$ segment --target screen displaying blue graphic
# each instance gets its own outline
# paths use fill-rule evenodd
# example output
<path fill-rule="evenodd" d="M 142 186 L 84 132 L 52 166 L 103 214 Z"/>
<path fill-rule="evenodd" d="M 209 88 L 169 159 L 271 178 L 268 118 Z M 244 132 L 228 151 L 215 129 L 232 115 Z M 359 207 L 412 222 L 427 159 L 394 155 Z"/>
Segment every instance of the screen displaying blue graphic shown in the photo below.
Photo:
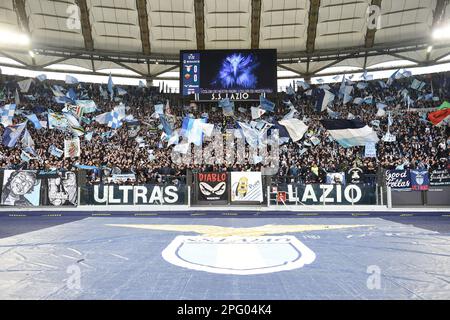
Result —
<path fill-rule="evenodd" d="M 183 95 L 217 93 L 271 93 L 276 91 L 276 50 L 272 49 L 262 49 L 260 50 L 218 50 L 184 51 L 180 52 L 181 63 L 180 74 L 180 88 Z"/>

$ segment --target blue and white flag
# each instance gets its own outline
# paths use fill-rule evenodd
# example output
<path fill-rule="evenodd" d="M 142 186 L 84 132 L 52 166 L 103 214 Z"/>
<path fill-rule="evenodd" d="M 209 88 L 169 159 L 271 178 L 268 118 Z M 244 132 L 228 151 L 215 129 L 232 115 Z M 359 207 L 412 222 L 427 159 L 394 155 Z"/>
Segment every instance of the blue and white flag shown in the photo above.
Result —
<path fill-rule="evenodd" d="M 24 148 L 29 147 L 33 149 L 35 145 L 35 144 L 28 130 L 25 127 L 25 130 L 21 140 L 22 145 Z"/>
<path fill-rule="evenodd" d="M 267 99 L 262 95 L 260 95 L 260 104 L 261 108 L 265 110 L 270 112 L 274 112 L 275 104 Z"/>
<path fill-rule="evenodd" d="M 78 79 L 72 76 L 68 75 L 66 75 L 65 79 L 65 83 L 68 84 L 78 84 Z"/>
<path fill-rule="evenodd" d="M 54 128 L 63 130 L 64 129 L 68 127 L 68 123 L 66 118 L 65 118 L 63 114 L 53 112 L 49 112 L 48 115 L 48 128 L 50 129 L 54 129 Z"/>
<path fill-rule="evenodd" d="M 55 146 L 52 144 L 49 148 L 49 150 L 48 150 L 50 154 L 58 158 L 59 158 L 63 155 L 64 151 L 60 149 L 59 149 Z"/>
<path fill-rule="evenodd" d="M 286 88 L 286 91 L 287 95 L 294 95 L 295 93 L 295 92 L 291 84 Z"/>
<path fill-rule="evenodd" d="M 310 88 L 310 85 L 307 83 L 303 81 L 297 81 L 297 84 L 298 86 L 303 88 L 303 90 L 306 90 Z"/>
<path fill-rule="evenodd" d="M 37 78 L 37 79 L 42 82 L 43 81 L 47 80 L 47 76 L 45 74 L 41 74 L 35 77 Z"/>
<path fill-rule="evenodd" d="M 170 124 L 166 118 L 167 117 L 163 114 L 164 115 L 160 115 L 159 119 L 160 119 L 163 129 L 163 130 L 166 134 L 166 135 L 170 137 L 172 134 L 173 129 L 172 128 Z"/>
<path fill-rule="evenodd" d="M 400 69 L 399 69 L 393 73 L 389 78 L 386 83 L 386 84 L 388 87 L 392 84 L 395 79 L 397 79 L 397 74 L 399 73 Z"/>
<path fill-rule="evenodd" d="M 2 141 L 3 145 L 8 146 L 6 147 L 12 148 L 16 145 L 17 141 L 22 133 L 26 126 L 26 121 L 24 122 L 13 126 L 9 126 L 5 128 Z"/>
<path fill-rule="evenodd" d="M 393 118 L 392 117 L 391 112 L 388 112 L 388 126 L 392 126 L 393 122 Z"/>
<path fill-rule="evenodd" d="M 113 89 L 114 83 L 113 84 L 111 73 L 110 74 L 108 80 L 108 86 L 107 84 L 108 92 L 110 93 L 110 97 L 112 101 L 114 93 Z"/>
<path fill-rule="evenodd" d="M 327 106 L 334 100 L 335 95 L 329 91 L 327 90 L 323 90 L 323 88 L 320 92 L 316 101 L 316 108 L 317 112 L 321 112 L 326 110 Z"/>
<path fill-rule="evenodd" d="M 146 86 L 142 80 L 139 80 L 139 87 L 141 88 L 145 88 Z"/>
<path fill-rule="evenodd" d="M 113 129 L 117 129 L 121 127 L 122 125 L 122 121 L 119 120 L 119 113 L 116 111 L 112 111 L 108 113 L 107 112 L 106 118 L 107 126 L 112 128 Z"/>
<path fill-rule="evenodd" d="M 309 127 L 305 125 L 303 121 L 299 120 L 300 119 L 290 118 L 292 119 L 282 120 L 278 121 L 279 125 L 284 126 L 289 134 L 289 135 L 293 142 L 295 142 L 303 138 L 303 136 Z"/>
<path fill-rule="evenodd" d="M 221 107 L 225 116 L 233 116 L 234 114 L 234 102 L 230 101 L 229 98 L 225 98 L 225 99 L 220 100 L 218 106 Z"/>
<path fill-rule="evenodd" d="M 368 87 L 368 83 L 366 82 L 360 82 L 357 84 L 357 88 L 361 90 L 362 90 Z"/>
<path fill-rule="evenodd" d="M 155 112 L 160 115 L 163 114 L 164 114 L 164 105 L 162 104 L 158 104 L 154 105 Z"/>
<path fill-rule="evenodd" d="M 97 111 L 97 107 L 96 103 L 92 100 L 76 100 L 75 103 L 78 106 L 82 108 L 82 112 L 83 114 L 92 113 Z"/>
<path fill-rule="evenodd" d="M 344 86 L 343 93 L 343 103 L 344 105 L 351 101 L 352 97 L 351 94 L 353 90 L 353 86 Z"/>
<path fill-rule="evenodd" d="M 107 112 L 96 116 L 94 120 L 100 124 L 104 124 L 108 123 L 107 117 L 110 113 L 111 112 Z"/>
<path fill-rule="evenodd" d="M 243 122 L 237 122 L 242 131 L 243 136 L 244 136 L 246 141 L 250 146 L 255 148 L 258 146 L 259 134 L 258 130 Z"/>
<path fill-rule="evenodd" d="M 202 118 L 199 119 L 191 119 L 189 120 L 193 123 L 190 126 L 191 129 L 188 132 L 188 136 L 187 134 L 188 139 L 188 143 L 192 143 L 196 145 L 196 146 L 200 146 L 202 145 L 203 137 L 203 124 L 207 123 L 206 122 L 206 119 Z"/>
<path fill-rule="evenodd" d="M 0 109 L 1 120 L 1 124 L 6 127 L 12 124 L 13 123 L 12 121 L 14 117 L 16 110 L 16 104 L 8 104 L 6 105 Z"/>
<path fill-rule="evenodd" d="M 17 82 L 18 86 L 19 86 L 20 90 L 22 93 L 26 93 L 28 92 L 32 82 L 33 82 L 33 79 L 30 78 L 28 79 Z"/>
<path fill-rule="evenodd" d="M 117 87 L 117 95 L 122 96 L 127 94 L 127 91 L 120 87 Z"/>
<path fill-rule="evenodd" d="M 89 132 L 84 135 L 86 141 L 91 141 L 93 136 L 93 132 Z"/>
<path fill-rule="evenodd" d="M 353 104 L 360 105 L 364 102 L 364 99 L 359 97 L 358 97 L 353 100 Z"/>
<path fill-rule="evenodd" d="M 323 126 L 327 129 L 330 134 L 339 144 L 345 148 L 349 147 L 358 146 L 364 146 L 368 143 L 377 143 L 379 140 L 375 131 L 370 127 L 365 124 L 361 121 L 357 119 L 351 120 L 346 120 L 341 119 L 337 120 L 320 120 Z"/>
<path fill-rule="evenodd" d="M 37 117 L 33 112 L 32 114 L 26 115 L 25 115 L 28 120 L 30 120 L 33 124 L 36 130 L 37 128 L 38 130 L 42 128 L 42 125 Z"/>

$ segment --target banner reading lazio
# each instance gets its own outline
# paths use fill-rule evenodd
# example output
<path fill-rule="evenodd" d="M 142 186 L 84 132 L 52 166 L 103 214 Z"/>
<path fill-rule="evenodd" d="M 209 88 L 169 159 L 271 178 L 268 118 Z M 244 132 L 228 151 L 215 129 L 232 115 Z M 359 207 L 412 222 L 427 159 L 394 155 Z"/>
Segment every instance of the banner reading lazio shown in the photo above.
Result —
<path fill-rule="evenodd" d="M 209 172 L 207 173 L 198 173 L 197 176 L 198 189 L 197 190 L 197 200 L 200 201 L 212 202 L 219 201 L 227 201 L 227 172 Z"/>
<path fill-rule="evenodd" d="M 242 201 L 246 202 L 251 201 L 263 202 L 263 198 L 262 177 L 261 172 L 231 172 L 231 202 Z"/>

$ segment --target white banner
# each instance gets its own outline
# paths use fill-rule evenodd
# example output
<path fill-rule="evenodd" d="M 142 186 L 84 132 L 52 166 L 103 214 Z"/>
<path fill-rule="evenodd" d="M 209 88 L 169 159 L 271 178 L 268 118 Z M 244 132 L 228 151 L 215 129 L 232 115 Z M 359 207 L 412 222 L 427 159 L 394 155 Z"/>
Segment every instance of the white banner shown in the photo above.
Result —
<path fill-rule="evenodd" d="M 262 202 L 263 198 L 262 177 L 261 172 L 231 172 L 231 202 L 242 201 L 246 202 L 249 201 L 255 201 Z"/>

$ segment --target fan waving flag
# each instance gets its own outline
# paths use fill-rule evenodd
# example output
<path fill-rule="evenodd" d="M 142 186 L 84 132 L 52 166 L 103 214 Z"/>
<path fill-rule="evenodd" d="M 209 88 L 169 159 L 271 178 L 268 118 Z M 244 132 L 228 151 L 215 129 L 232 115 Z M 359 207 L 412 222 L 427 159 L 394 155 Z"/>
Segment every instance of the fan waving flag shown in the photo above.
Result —
<path fill-rule="evenodd" d="M 355 146 L 364 146 L 368 143 L 377 143 L 379 140 L 377 135 L 375 131 L 370 127 L 361 121 L 356 119 L 350 120 L 346 120 L 341 119 L 337 120 L 322 120 L 320 121 L 325 128 L 338 143 L 345 148 Z"/>
<path fill-rule="evenodd" d="M 19 138 L 26 125 L 26 121 L 17 125 L 7 127 L 4 131 L 2 143 L 6 146 L 10 148 L 12 148 L 16 145 L 17 141 Z"/>
<path fill-rule="evenodd" d="M 25 115 L 26 118 L 32 122 L 36 130 L 37 129 L 41 129 L 42 127 L 42 125 L 37 117 L 34 113 L 33 113 L 29 115 Z"/>
<path fill-rule="evenodd" d="M 319 94 L 316 103 L 316 108 L 317 112 L 326 111 L 327 107 L 331 101 L 332 102 L 334 99 L 335 95 L 329 91 L 328 90 L 322 89 Z"/>

